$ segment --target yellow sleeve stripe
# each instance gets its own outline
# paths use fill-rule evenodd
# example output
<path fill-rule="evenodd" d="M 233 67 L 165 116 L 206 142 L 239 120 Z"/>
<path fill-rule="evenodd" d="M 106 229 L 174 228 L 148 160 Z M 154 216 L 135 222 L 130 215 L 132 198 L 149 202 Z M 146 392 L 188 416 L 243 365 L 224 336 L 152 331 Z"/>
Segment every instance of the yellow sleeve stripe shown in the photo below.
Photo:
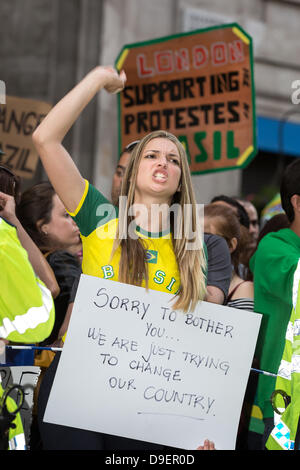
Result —
<path fill-rule="evenodd" d="M 263 420 L 263 415 L 261 410 L 257 405 L 253 405 L 252 408 L 251 413 L 251 417 L 257 418 L 258 419 Z"/>
<path fill-rule="evenodd" d="M 75 217 L 81 208 L 83 204 L 87 194 L 89 186 L 89 182 L 85 179 L 85 188 L 81 199 L 76 209 L 73 213 L 68 211 L 67 209 L 67 212 L 71 215 L 69 216 Z"/>

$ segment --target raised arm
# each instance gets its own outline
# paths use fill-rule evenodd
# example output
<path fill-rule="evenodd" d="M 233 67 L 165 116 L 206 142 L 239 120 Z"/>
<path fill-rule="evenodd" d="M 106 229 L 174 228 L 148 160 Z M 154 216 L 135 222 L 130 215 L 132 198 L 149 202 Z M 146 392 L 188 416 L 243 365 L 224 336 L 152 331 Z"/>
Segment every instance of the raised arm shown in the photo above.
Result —
<path fill-rule="evenodd" d="M 83 110 L 96 94 L 103 88 L 110 93 L 116 93 L 120 91 L 124 88 L 126 77 L 124 72 L 118 73 L 113 67 L 98 66 L 86 75 L 81 82 L 76 85 L 68 94 L 57 103 L 34 132 L 32 138 L 39 154 L 46 172 L 56 192 L 69 212 L 75 211 L 82 197 L 85 187 L 84 180 L 68 152 L 63 146 L 62 142 L 65 136 Z"/>

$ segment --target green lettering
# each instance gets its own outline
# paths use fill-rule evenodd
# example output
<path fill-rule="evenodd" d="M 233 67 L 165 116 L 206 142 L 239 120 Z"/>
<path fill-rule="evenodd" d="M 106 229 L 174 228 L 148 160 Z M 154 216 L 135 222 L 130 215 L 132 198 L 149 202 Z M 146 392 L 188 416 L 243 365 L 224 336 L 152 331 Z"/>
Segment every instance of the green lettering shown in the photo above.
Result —
<path fill-rule="evenodd" d="M 214 160 L 220 160 L 222 155 L 221 156 L 222 142 L 222 135 L 220 131 L 215 131 L 213 135 L 213 156 Z"/>
<path fill-rule="evenodd" d="M 231 129 L 231 131 L 227 131 L 227 158 L 230 159 L 234 159 L 239 157 L 240 152 L 239 148 L 234 146 L 234 133 Z"/>
<path fill-rule="evenodd" d="M 199 163 L 200 162 L 204 162 L 207 160 L 208 156 L 207 152 L 202 143 L 202 140 L 206 138 L 206 132 L 202 131 L 203 132 L 198 132 L 194 134 L 194 140 L 197 146 L 201 153 L 196 155 L 195 156 L 195 161 Z"/>

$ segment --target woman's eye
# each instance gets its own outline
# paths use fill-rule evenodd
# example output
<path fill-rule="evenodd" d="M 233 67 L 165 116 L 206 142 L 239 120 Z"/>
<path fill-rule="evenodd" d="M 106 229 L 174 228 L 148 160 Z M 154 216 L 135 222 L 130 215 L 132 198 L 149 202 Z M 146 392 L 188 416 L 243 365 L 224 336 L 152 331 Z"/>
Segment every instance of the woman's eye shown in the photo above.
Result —
<path fill-rule="evenodd" d="M 178 165 L 180 164 L 178 159 L 174 158 L 170 158 L 170 161 L 175 164 Z"/>
<path fill-rule="evenodd" d="M 146 153 L 145 158 L 154 158 L 157 156 L 154 154 L 147 154 Z"/>

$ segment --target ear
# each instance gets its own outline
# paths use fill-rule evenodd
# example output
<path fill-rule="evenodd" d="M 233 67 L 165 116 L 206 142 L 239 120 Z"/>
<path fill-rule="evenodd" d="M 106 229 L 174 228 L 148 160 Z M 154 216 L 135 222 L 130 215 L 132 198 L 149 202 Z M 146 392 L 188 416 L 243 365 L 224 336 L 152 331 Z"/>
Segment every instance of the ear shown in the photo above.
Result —
<path fill-rule="evenodd" d="M 300 213 L 300 196 L 296 194 L 295 194 L 291 197 L 290 201 L 293 207 L 295 215 L 297 214 L 295 213 Z"/>
<path fill-rule="evenodd" d="M 38 220 L 36 224 L 37 229 L 39 232 L 45 234 L 43 235 L 48 235 L 48 228 L 47 224 L 44 223 L 43 220 Z"/>
<path fill-rule="evenodd" d="M 232 253 L 236 250 L 238 241 L 236 237 L 233 237 L 230 241 L 229 245 L 229 249 L 230 253 Z"/>

